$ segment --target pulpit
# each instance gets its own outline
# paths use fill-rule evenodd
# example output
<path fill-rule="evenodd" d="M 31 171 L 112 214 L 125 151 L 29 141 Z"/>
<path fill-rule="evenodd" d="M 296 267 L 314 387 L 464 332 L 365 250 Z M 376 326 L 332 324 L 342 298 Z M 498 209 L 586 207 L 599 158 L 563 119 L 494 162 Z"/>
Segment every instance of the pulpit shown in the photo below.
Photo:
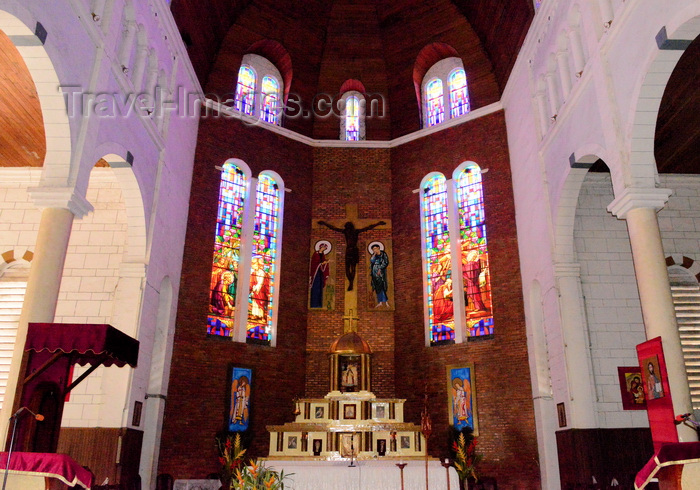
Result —
<path fill-rule="evenodd" d="M 0 456 L 0 468 L 2 468 L 1 478 L 4 483 L 6 477 L 5 490 L 52 490 L 65 489 L 74 487 L 90 489 L 93 483 L 93 475 L 74 460 L 65 454 L 47 453 L 13 452 L 11 456 L 9 467 L 6 471 L 8 453 L 2 452 Z"/>

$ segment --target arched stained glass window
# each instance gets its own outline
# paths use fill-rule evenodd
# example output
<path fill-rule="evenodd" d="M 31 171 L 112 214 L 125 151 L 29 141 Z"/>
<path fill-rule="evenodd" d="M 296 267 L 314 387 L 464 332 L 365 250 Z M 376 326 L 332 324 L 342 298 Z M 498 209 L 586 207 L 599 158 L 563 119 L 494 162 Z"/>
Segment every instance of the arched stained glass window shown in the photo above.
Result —
<path fill-rule="evenodd" d="M 219 196 L 219 200 L 210 290 L 210 298 L 207 333 L 212 335 L 233 336 L 236 293 L 238 279 L 245 198 L 248 184 L 246 176 L 238 166 L 228 161 L 222 168 Z"/>
<path fill-rule="evenodd" d="M 462 69 L 457 69 L 452 72 L 449 77 L 448 82 L 450 93 L 450 105 L 451 117 L 454 118 L 460 116 L 469 112 L 470 108 L 467 86 L 467 81 L 465 71 Z"/>
<path fill-rule="evenodd" d="M 426 87 L 426 109 L 428 117 L 428 126 L 432 126 L 443 122 L 444 118 L 443 91 L 443 87 L 442 80 L 436 78 L 429 82 Z"/>
<path fill-rule="evenodd" d="M 359 107 L 359 100 L 356 96 L 352 96 L 346 99 L 345 114 L 345 139 L 348 141 L 358 141 L 359 139 L 360 128 Z"/>
<path fill-rule="evenodd" d="M 436 174 L 425 183 L 422 190 L 422 208 L 425 252 L 426 280 L 428 311 L 428 319 L 431 343 L 454 340 L 455 336 L 454 323 L 454 309 L 452 295 L 452 282 L 449 229 L 448 222 L 448 202 L 446 181 L 444 175 Z"/>
<path fill-rule="evenodd" d="M 277 264 L 280 200 L 280 188 L 272 177 L 264 173 L 259 176 L 256 195 L 256 207 L 253 238 L 253 255 L 251 263 L 250 289 L 246 338 L 252 340 L 266 343 L 270 341 L 273 322 L 273 302 L 275 295 L 275 272 Z"/>
<path fill-rule="evenodd" d="M 253 115 L 254 111 L 256 76 L 252 68 L 243 64 L 239 71 L 235 97 L 235 109 L 248 115 Z"/>
<path fill-rule="evenodd" d="M 468 164 L 458 175 L 456 181 L 456 202 L 458 210 L 461 251 L 461 259 L 465 304 L 465 326 L 468 336 L 480 336 L 493 334 L 493 320 L 491 294 L 489 261 L 481 173 L 480 168 L 474 164 Z"/>
<path fill-rule="evenodd" d="M 279 91 L 279 84 L 273 77 L 265 76 L 262 81 L 262 101 L 261 118 L 266 122 L 274 124 L 277 124 L 279 108 L 278 109 Z"/>

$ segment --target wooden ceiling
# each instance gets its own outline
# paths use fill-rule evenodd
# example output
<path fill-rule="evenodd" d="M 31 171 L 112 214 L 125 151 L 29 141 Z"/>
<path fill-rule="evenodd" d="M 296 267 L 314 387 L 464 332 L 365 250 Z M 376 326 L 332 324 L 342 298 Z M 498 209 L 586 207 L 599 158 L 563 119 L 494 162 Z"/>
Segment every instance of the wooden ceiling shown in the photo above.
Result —
<path fill-rule="evenodd" d="M 36 90 L 30 74 L 20 54 L 5 33 L 0 30 L 0 166 L 7 167 L 42 167 L 46 151 L 46 146 L 42 114 Z"/>

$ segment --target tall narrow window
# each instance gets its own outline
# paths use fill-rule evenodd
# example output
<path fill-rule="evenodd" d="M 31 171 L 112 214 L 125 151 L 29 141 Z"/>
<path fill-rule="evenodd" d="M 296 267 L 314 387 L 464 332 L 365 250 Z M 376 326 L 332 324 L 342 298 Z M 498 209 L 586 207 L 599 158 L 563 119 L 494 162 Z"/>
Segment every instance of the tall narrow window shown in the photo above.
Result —
<path fill-rule="evenodd" d="M 276 286 L 275 282 L 277 261 L 280 201 L 280 191 L 279 187 L 273 178 L 266 174 L 261 174 L 258 181 L 256 196 L 256 207 L 253 238 L 253 254 L 251 265 L 250 287 L 247 330 L 246 339 L 262 342 L 269 343 L 273 322 L 273 300 Z"/>
<path fill-rule="evenodd" d="M 273 124 L 277 124 L 279 110 L 278 106 L 279 94 L 279 84 L 273 77 L 265 76 L 262 81 L 262 101 L 261 118 L 266 122 Z"/>
<path fill-rule="evenodd" d="M 449 77 L 448 82 L 450 93 L 450 103 L 451 119 L 460 116 L 469 112 L 470 108 L 467 87 L 467 81 L 465 71 L 462 69 L 457 69 L 452 72 Z"/>
<path fill-rule="evenodd" d="M 428 122 L 428 126 L 432 126 L 443 122 L 444 118 L 443 91 L 443 87 L 442 80 L 436 78 L 429 82 L 426 87 L 426 107 Z"/>
<path fill-rule="evenodd" d="M 235 108 L 239 111 L 252 116 L 254 113 L 254 109 L 256 82 L 256 75 L 252 68 L 243 64 L 239 71 L 235 99 Z"/>
<path fill-rule="evenodd" d="M 448 221 L 448 204 L 447 187 L 445 177 L 440 174 L 436 174 L 425 183 L 422 190 L 422 206 L 425 253 L 425 261 L 427 280 L 425 285 L 426 291 L 430 343 L 436 343 L 446 341 L 451 341 L 455 339 L 451 256 L 450 251 L 450 241 Z"/>
<path fill-rule="evenodd" d="M 238 279 L 245 198 L 248 184 L 246 176 L 240 168 L 230 161 L 223 165 L 220 185 L 218 213 L 217 220 L 210 292 L 210 298 L 207 333 L 212 335 L 229 336 L 233 335 L 236 294 Z"/>
<path fill-rule="evenodd" d="M 469 164 L 456 176 L 456 203 L 458 208 L 462 274 L 465 302 L 465 326 L 468 336 L 480 336 L 493 334 L 493 323 L 489 266 L 483 196 L 480 168 L 474 164 Z"/>
<path fill-rule="evenodd" d="M 356 96 L 347 97 L 345 108 L 345 139 L 348 141 L 358 141 L 360 132 L 359 105 L 359 101 Z"/>

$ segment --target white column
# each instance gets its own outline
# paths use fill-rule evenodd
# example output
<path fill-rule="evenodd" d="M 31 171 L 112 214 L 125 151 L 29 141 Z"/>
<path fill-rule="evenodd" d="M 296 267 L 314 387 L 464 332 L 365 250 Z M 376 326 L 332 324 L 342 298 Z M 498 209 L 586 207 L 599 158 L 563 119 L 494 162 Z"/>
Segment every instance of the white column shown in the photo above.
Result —
<path fill-rule="evenodd" d="M 538 110 L 539 119 L 541 130 L 542 135 L 546 134 L 550 126 L 549 121 L 549 116 L 547 113 L 547 108 L 546 97 L 544 89 L 541 89 L 536 92 L 535 96 L 537 104 Z"/>
<path fill-rule="evenodd" d="M 576 77 L 580 77 L 584 69 L 585 63 L 585 57 L 581 38 L 577 27 L 572 26 L 568 32 L 569 41 L 571 54 Z"/>
<path fill-rule="evenodd" d="M 559 73 L 562 90 L 562 98 L 565 100 L 568 96 L 571 90 L 571 75 L 569 66 L 568 53 L 562 50 L 563 51 L 558 51 L 556 56 L 557 62 L 557 69 Z"/>
<path fill-rule="evenodd" d="M 125 24 L 118 53 L 118 58 L 123 68 L 129 69 L 129 65 L 130 57 L 136 33 L 136 23 L 132 21 L 127 21 Z"/>
<path fill-rule="evenodd" d="M 561 315 L 569 395 L 567 419 L 571 420 L 570 426 L 574 428 L 593 428 L 597 426 L 594 390 L 595 386 L 588 346 L 587 327 L 585 320 L 582 289 L 580 279 L 580 265 L 576 263 L 557 263 L 555 267 L 555 277 L 559 294 L 559 304 Z"/>
<path fill-rule="evenodd" d="M 642 189 L 628 188 L 608 206 L 608 210 L 622 220 L 626 218 L 647 339 L 661 337 L 674 410 L 676 414 L 692 412 L 690 393 L 677 324 L 659 226 L 656 213 L 665 205 L 671 193 L 669 189 Z M 697 441 L 697 432 L 681 424 L 678 428 L 678 434 L 681 441 Z"/>
<path fill-rule="evenodd" d="M 93 209 L 83 197 L 75 195 L 71 189 L 34 188 L 29 191 L 37 207 L 43 208 L 40 223 L 21 314 L 18 325 L 17 335 L 8 377 L 7 387 L 0 417 L 0 437 L 6 437 L 9 417 L 12 412 L 18 382 L 21 375 L 20 371 L 29 322 L 52 322 L 54 318 L 72 224 L 74 216 L 82 217 Z"/>
<path fill-rule="evenodd" d="M 545 80 L 547 88 L 549 107 L 550 113 L 550 117 L 557 115 L 560 104 L 560 99 L 557 85 L 554 72 L 548 72 L 545 77 Z"/>

